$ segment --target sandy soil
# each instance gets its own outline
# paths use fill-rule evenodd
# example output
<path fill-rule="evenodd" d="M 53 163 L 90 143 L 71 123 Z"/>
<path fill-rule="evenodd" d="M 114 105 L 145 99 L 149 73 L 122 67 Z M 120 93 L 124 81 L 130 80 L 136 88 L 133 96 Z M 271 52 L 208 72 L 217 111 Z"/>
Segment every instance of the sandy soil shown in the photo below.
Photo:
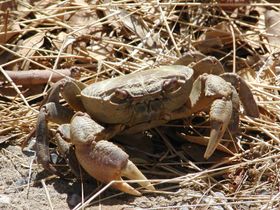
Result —
<path fill-rule="evenodd" d="M 0 151 L 0 172 L 1 176 L 0 181 L 0 209 L 73 209 L 77 204 L 81 202 L 81 196 L 83 191 L 84 197 L 90 196 L 96 193 L 97 187 L 96 183 L 87 183 L 83 186 L 83 190 L 80 182 L 58 178 L 50 174 L 34 163 L 32 167 L 32 172 L 30 177 L 29 165 L 33 162 L 34 158 L 31 154 L 27 155 L 22 152 L 20 146 L 8 145 L 4 145 Z M 199 197 L 202 204 L 196 205 L 196 209 L 206 209 L 207 204 L 211 204 L 213 199 L 209 196 L 203 197 L 203 195 L 194 189 L 186 188 L 182 188 L 178 191 L 164 195 L 150 193 L 140 197 L 135 197 L 120 193 L 117 190 L 109 189 L 93 200 L 92 204 L 87 209 L 147 209 L 174 209 L 187 210 L 193 204 L 197 203 L 196 201 Z M 244 204 L 243 209 L 254 209 L 253 203 Z M 209 209 L 224 209 L 222 206 L 214 205 Z M 223 194 L 217 192 L 215 196 L 223 197 Z M 31 179 L 29 185 L 28 181 L 29 177 Z"/>
<path fill-rule="evenodd" d="M 50 209 L 52 205 L 53 209 L 68 209 L 72 208 L 81 201 L 81 187 L 80 183 L 62 179 L 53 176 L 41 168 L 33 169 L 31 176 L 31 181 L 28 185 L 29 172 L 30 174 L 29 165 L 34 160 L 33 156 L 29 157 L 27 155 L 23 154 L 20 147 L 10 145 L 1 149 L 0 162 L 1 167 L 0 170 L 1 177 L 0 182 L 0 209 Z M 139 205 L 143 207 L 151 207 L 154 199 L 144 196 L 138 198 L 127 195 L 124 194 L 112 199 L 99 203 L 97 198 L 95 203 L 89 209 L 97 209 L 101 207 L 104 209 L 117 209 L 134 207 Z M 87 183 L 84 187 L 84 191 L 85 197 L 94 192 L 97 187 L 95 183 Z M 103 193 L 99 198 L 106 197 L 114 194 L 118 194 L 118 192 L 111 189 L 103 195 Z M 45 183 L 45 187 L 43 187 L 43 182 Z"/>

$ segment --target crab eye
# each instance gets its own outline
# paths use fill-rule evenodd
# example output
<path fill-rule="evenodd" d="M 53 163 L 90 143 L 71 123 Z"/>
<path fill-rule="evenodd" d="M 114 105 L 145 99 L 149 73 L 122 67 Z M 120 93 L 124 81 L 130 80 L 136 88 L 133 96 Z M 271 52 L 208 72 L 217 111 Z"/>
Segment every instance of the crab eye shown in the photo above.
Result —
<path fill-rule="evenodd" d="M 180 86 L 180 84 L 177 78 L 171 78 L 173 79 L 165 80 L 163 83 L 163 89 L 168 92 L 173 92 L 179 88 Z"/>
<path fill-rule="evenodd" d="M 126 99 L 128 96 L 128 95 L 127 91 L 119 89 L 116 89 L 114 93 L 114 96 L 119 99 L 122 100 Z"/>
<path fill-rule="evenodd" d="M 120 89 L 116 89 L 112 95 L 111 98 L 111 102 L 116 103 L 122 103 L 127 99 L 129 95 L 127 91 L 125 90 Z"/>

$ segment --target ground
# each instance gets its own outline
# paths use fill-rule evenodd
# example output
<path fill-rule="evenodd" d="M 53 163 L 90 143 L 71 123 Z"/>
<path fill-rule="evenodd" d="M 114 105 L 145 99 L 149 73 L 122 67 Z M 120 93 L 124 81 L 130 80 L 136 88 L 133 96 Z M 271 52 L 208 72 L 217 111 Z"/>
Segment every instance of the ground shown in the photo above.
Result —
<path fill-rule="evenodd" d="M 74 180 L 67 180 L 54 176 L 35 164 L 33 166 L 31 176 L 29 166 L 34 161 L 34 157 L 32 153 L 23 154 L 20 146 L 12 145 L 7 145 L 1 150 L 0 163 L 1 166 L 0 171 L 1 176 L 0 183 L 0 209 L 71 209 L 81 202 L 82 190 L 84 193 L 85 198 L 92 196 L 97 192 L 97 187 L 96 182 L 87 183 L 83 185 L 83 191 L 82 188 L 81 183 Z M 164 194 L 147 193 L 140 197 L 136 197 L 121 193 L 113 189 L 109 189 L 95 198 L 91 204 L 87 209 L 143 209 L 178 209 L 183 210 L 195 207 L 198 209 L 204 209 L 208 206 L 211 209 L 224 209 L 232 205 L 226 202 L 225 195 L 221 192 L 212 192 L 212 196 L 207 196 L 202 194 L 197 187 L 182 187 L 173 191 L 166 190 Z M 255 199 L 251 197 L 252 200 L 242 203 L 235 201 L 235 206 L 239 209 L 257 209 L 257 203 L 251 202 Z M 269 192 L 262 191 L 263 195 L 268 195 Z M 197 199 L 201 200 L 198 203 Z"/>

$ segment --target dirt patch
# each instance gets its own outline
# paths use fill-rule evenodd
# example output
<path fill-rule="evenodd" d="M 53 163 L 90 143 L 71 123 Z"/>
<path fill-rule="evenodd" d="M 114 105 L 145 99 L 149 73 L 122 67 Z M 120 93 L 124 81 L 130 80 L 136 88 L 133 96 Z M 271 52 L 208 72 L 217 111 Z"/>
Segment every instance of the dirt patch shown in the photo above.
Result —
<path fill-rule="evenodd" d="M 19 146 L 7 145 L 7 147 L 1 149 L 0 164 L 1 165 L 0 172 L 1 176 L 0 183 L 1 188 L 0 201 L 0 209 L 52 209 L 71 209 L 81 202 L 82 191 L 86 199 L 97 193 L 96 192 L 97 187 L 96 183 L 85 183 L 82 188 L 80 181 L 67 180 L 53 176 L 35 164 L 33 166 L 31 177 L 29 168 L 30 164 L 34 159 L 34 157 L 23 154 Z M 150 193 L 140 197 L 136 197 L 121 193 L 113 189 L 109 189 L 93 200 L 92 204 L 86 209 L 127 209 L 157 209 L 161 207 L 164 209 L 178 209 L 182 210 L 191 208 L 192 206 L 198 209 L 205 208 L 208 204 L 211 209 L 222 209 L 229 204 L 225 196 L 222 192 L 216 192 L 207 196 L 202 194 L 198 189 L 186 187 L 182 187 L 178 190 L 172 191 L 165 191 L 166 195 L 161 195 Z M 238 209 L 254 209 L 258 205 L 251 202 L 237 204 Z M 269 194 L 269 192 L 262 191 L 262 194 Z M 198 200 L 200 200 L 200 204 L 197 204 Z"/>

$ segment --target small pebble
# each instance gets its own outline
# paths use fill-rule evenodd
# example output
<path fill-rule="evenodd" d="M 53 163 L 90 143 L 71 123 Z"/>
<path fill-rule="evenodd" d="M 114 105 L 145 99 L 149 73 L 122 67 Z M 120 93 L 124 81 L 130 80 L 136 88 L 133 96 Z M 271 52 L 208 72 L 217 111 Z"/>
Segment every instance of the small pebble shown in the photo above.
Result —
<path fill-rule="evenodd" d="M 9 197 L 6 195 L 0 194 L 0 204 L 10 204 L 10 197 Z"/>
<path fill-rule="evenodd" d="M 52 163 L 56 164 L 58 160 L 58 155 L 55 153 L 51 153 L 50 156 Z"/>
<path fill-rule="evenodd" d="M 34 149 L 36 141 L 35 138 L 32 138 L 26 148 L 25 146 L 22 151 L 26 156 L 30 157 L 35 155 L 35 149 Z"/>
<path fill-rule="evenodd" d="M 26 185 L 28 182 L 26 178 L 19 178 L 21 179 L 16 180 L 15 184 L 18 186 Z"/>
<path fill-rule="evenodd" d="M 81 200 L 81 199 L 80 195 L 76 194 L 71 194 L 73 195 L 69 195 L 68 200 L 68 204 L 71 206 L 76 206 Z"/>

